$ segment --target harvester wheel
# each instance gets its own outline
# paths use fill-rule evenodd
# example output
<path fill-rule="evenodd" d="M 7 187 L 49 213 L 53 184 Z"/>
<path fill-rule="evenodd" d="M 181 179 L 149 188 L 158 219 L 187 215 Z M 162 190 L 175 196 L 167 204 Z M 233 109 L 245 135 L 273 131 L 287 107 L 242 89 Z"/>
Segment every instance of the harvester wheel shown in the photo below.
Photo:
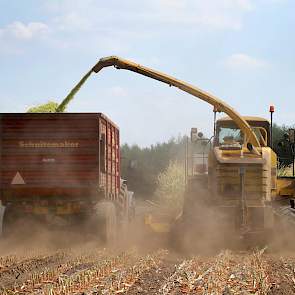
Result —
<path fill-rule="evenodd" d="M 102 242 L 105 243 L 110 246 L 114 245 L 116 243 L 117 235 L 117 218 L 115 205 L 113 203 L 105 201 L 102 201 L 97 204 L 95 208 L 95 217 L 96 227 L 99 231 L 98 235 Z"/>

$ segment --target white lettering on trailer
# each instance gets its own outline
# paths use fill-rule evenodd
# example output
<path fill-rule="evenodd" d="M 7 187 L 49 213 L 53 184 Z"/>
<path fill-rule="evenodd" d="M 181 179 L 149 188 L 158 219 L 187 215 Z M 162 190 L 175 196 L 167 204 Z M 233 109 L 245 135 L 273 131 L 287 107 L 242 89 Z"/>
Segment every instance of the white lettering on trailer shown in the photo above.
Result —
<path fill-rule="evenodd" d="M 25 182 L 23 178 L 19 172 L 18 171 L 12 180 L 11 184 L 14 185 L 24 185 L 25 183 Z"/>

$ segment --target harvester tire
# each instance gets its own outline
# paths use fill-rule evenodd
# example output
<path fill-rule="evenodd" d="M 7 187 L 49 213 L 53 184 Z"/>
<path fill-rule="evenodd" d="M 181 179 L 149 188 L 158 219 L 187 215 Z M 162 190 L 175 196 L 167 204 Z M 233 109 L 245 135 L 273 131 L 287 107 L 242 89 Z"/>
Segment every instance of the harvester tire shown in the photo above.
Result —
<path fill-rule="evenodd" d="M 102 242 L 109 246 L 112 246 L 116 244 L 117 236 L 117 218 L 115 205 L 111 202 L 105 201 L 103 201 L 98 203 L 95 207 L 95 216 L 94 216 L 96 224 L 96 228 L 99 230 L 98 235 L 98 236 Z"/>

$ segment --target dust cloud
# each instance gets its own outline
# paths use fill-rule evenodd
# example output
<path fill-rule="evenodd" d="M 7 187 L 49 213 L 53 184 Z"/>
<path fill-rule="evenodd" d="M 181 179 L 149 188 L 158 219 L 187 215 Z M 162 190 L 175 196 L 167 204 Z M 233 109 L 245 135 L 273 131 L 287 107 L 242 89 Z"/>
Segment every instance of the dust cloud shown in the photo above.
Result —
<path fill-rule="evenodd" d="M 85 227 L 77 226 L 58 228 L 49 228 L 46 224 L 29 220 L 21 220 L 12 231 L 9 236 L 0 238 L 0 255 L 6 255 L 26 251 L 39 251 L 43 250 L 54 251 L 62 249 L 100 249 L 108 247 L 116 251 L 125 251 L 133 247 L 137 248 L 139 252 L 146 253 L 160 249 L 166 249 L 178 256 L 185 257 L 190 257 L 194 255 L 214 255 L 223 250 L 243 251 L 258 248 L 265 248 L 274 253 L 287 253 L 295 250 L 295 237 L 291 234 L 292 228 L 289 220 L 276 220 L 274 229 L 266 238 L 259 241 L 260 236 L 246 237 L 241 236 L 239 232 L 233 230 L 224 214 L 219 212 L 213 207 L 202 201 L 208 197 L 208 193 L 200 188 L 198 193 L 192 196 L 198 201 L 185 200 L 182 213 L 176 216 L 175 211 L 155 206 L 145 201 L 138 201 L 136 205 L 136 214 L 134 219 L 126 225 L 118 228 L 116 240 L 111 245 L 107 245 L 98 235 Z M 152 216 L 154 223 L 167 225 L 168 230 L 163 232 L 156 232 L 150 224 L 146 222 L 146 216 Z M 4 209 L 2 205 L 0 219 L 2 221 Z M 193 197 L 190 195 L 185 198 Z"/>

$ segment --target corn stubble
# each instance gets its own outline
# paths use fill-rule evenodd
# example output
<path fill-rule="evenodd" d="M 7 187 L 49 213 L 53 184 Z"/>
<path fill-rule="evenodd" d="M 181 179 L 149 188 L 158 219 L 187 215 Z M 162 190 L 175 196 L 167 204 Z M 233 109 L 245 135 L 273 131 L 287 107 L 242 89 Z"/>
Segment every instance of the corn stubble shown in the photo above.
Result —
<path fill-rule="evenodd" d="M 55 252 L 37 251 L 35 256 L 33 252 L 16 254 L 10 254 L 0 257 L 0 272 L 1 294 L 40 294 L 53 295 L 60 294 L 64 295 L 71 294 L 161 294 L 165 295 L 172 294 L 275 294 L 282 287 L 288 285 L 289 290 L 295 290 L 295 256 L 266 254 L 265 249 L 245 252 L 233 252 L 226 250 L 212 256 L 198 255 L 184 259 L 171 253 L 167 250 L 159 250 L 141 253 L 136 247 L 119 253 L 105 249 L 96 249 L 95 247 L 82 250 L 72 249 L 59 250 Z M 174 263 L 167 275 L 160 279 L 159 275 L 170 258 L 175 257 Z M 154 280 L 152 284 L 156 290 L 145 290 L 144 278 L 148 276 Z M 3 282 L 5 278 L 14 279 L 10 285 Z"/>
<path fill-rule="evenodd" d="M 6 288 L 2 287 L 1 294 L 86 294 L 114 294 L 125 293 L 140 277 L 144 272 L 157 267 L 156 261 L 163 255 L 161 250 L 147 255 L 141 255 L 134 249 L 117 254 L 103 249 L 85 253 L 77 253 L 69 251 L 59 252 L 57 254 L 31 257 L 20 257 L 9 255 L 0 258 L 1 265 L 0 272 L 0 279 L 7 270 L 14 271 L 13 275 L 19 273 L 20 275 L 33 269 L 34 270 L 25 281 L 18 283 L 17 278 L 12 286 Z M 54 264 L 50 266 L 50 259 L 54 256 Z M 43 261 L 42 268 L 38 268 L 41 259 Z"/>
<path fill-rule="evenodd" d="M 223 251 L 215 257 L 206 257 L 197 256 L 189 260 L 182 262 L 160 290 L 160 294 L 173 294 L 176 289 L 185 294 L 267 294 L 272 285 L 266 270 L 266 264 L 262 258 L 263 252 L 256 251 L 252 253 L 242 253 L 236 254 L 229 251 Z"/>

